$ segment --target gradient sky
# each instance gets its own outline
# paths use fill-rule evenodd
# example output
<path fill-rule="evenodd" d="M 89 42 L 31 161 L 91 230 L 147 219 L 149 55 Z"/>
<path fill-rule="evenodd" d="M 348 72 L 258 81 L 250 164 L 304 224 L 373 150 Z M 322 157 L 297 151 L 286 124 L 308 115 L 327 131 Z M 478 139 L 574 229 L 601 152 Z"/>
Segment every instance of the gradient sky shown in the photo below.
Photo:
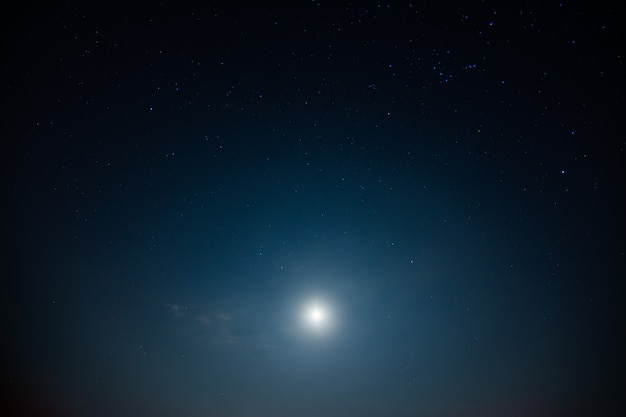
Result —
<path fill-rule="evenodd" d="M 2 226 L 3 242 L 1 364 L 2 414 L 10 416 L 179 416 L 254 417 L 565 416 L 622 415 L 624 312 L 620 308 L 625 270 L 624 47 L 620 19 L 610 2 L 342 2 L 296 1 L 287 6 L 224 2 L 188 9 L 169 2 L 127 9 L 67 2 L 62 8 L 2 9 Z M 323 306 L 323 319 L 313 323 L 306 314 L 312 302 Z"/>

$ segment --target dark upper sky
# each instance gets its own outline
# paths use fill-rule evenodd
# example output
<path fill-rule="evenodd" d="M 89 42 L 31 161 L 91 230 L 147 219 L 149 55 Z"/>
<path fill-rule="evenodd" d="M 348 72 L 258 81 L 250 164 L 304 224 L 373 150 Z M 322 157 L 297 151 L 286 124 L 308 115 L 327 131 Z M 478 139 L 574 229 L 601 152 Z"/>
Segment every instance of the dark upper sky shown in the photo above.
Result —
<path fill-rule="evenodd" d="M 624 313 L 618 306 L 626 273 L 624 205 L 624 46 L 620 39 L 622 22 L 610 2 L 361 2 L 295 1 L 288 6 L 245 4 L 183 8 L 170 1 L 141 8 L 75 5 L 2 11 L 2 238 L 2 406 L 10 416 L 206 416 L 229 417 L 583 416 L 616 413 L 622 389 Z M 319 303 L 319 316 L 309 317 L 311 303 Z"/>

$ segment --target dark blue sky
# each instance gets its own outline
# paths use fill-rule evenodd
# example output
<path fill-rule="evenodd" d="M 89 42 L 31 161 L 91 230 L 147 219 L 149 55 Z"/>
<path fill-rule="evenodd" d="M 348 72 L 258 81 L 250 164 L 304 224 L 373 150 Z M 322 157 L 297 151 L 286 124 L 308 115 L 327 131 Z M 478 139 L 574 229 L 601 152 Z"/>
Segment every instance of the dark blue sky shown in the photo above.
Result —
<path fill-rule="evenodd" d="M 307 1 L 285 6 L 239 4 L 186 8 L 167 3 L 140 8 L 110 9 L 68 3 L 60 9 L 3 10 L 2 144 L 3 205 L 0 212 L 3 238 L 1 405 L 9 416 L 365 416 L 578 416 L 619 414 L 624 322 L 619 306 L 625 273 L 624 208 L 624 51 L 618 19 L 609 2 L 527 2 L 502 5 L 492 1 L 343 4 Z M 320 323 L 303 315 L 312 302 L 323 306 Z"/>

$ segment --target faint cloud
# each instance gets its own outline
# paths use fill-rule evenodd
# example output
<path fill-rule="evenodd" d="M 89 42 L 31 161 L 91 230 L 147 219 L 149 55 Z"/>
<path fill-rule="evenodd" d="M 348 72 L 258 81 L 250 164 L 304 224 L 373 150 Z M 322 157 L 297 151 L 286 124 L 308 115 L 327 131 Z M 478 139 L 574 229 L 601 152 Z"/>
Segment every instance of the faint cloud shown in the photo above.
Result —
<path fill-rule="evenodd" d="M 182 322 L 177 322 L 175 326 L 183 325 L 183 327 L 177 327 L 194 336 L 196 341 L 207 346 L 223 349 L 242 349 L 248 351 L 264 351 L 268 352 L 280 349 L 280 335 L 276 334 L 275 328 L 267 317 L 258 314 L 258 311 L 267 310 L 256 300 L 247 299 L 243 301 L 214 304 L 183 305 L 171 303 L 165 305 L 171 314 L 178 318 L 184 318 Z"/>
<path fill-rule="evenodd" d="M 204 314 L 199 316 L 198 315 L 198 319 L 202 325 L 207 327 L 212 325 L 213 323 L 213 319 L 208 315 Z"/>
<path fill-rule="evenodd" d="M 198 319 L 202 325 L 207 327 L 212 326 L 216 326 L 220 325 L 220 323 L 224 324 L 231 320 L 231 316 L 226 313 L 218 312 L 220 313 L 207 313 L 199 315 Z"/>
<path fill-rule="evenodd" d="M 184 316 L 185 314 L 186 307 L 181 306 L 177 304 L 166 304 L 166 307 L 173 313 L 175 317 L 179 318 Z"/>

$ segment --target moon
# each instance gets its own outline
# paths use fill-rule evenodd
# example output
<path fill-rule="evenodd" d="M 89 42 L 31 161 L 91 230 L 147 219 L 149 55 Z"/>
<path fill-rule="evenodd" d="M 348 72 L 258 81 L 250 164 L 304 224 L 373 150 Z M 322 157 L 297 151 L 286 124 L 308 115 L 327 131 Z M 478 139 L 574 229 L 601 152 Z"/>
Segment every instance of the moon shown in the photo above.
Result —
<path fill-rule="evenodd" d="M 315 325 L 319 325 L 323 324 L 326 315 L 324 310 L 321 306 L 315 305 L 313 306 L 312 306 L 309 312 L 309 320 Z"/>
<path fill-rule="evenodd" d="M 318 300 L 312 301 L 305 304 L 302 311 L 302 316 L 301 316 L 304 326 L 315 333 L 320 333 L 328 331 L 332 326 L 332 314 L 329 306 L 323 302 Z"/>

